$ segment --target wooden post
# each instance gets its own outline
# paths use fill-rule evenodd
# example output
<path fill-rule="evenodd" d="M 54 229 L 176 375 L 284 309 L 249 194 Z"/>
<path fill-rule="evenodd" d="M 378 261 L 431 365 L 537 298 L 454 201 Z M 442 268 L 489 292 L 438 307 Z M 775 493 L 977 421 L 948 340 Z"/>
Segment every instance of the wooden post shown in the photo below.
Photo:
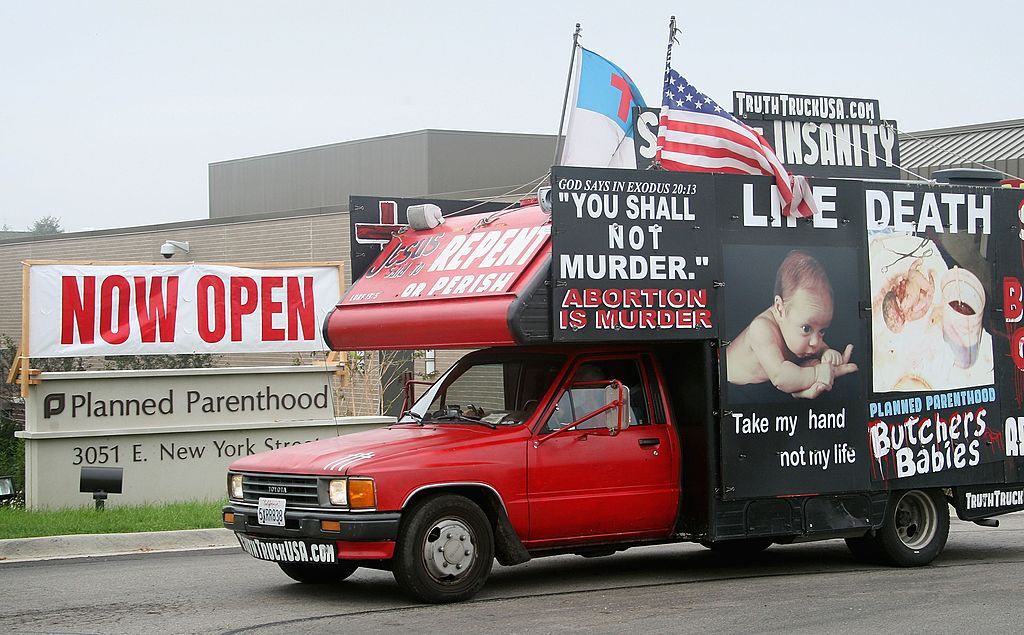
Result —
<path fill-rule="evenodd" d="M 21 363 L 21 396 L 27 399 L 29 393 L 30 373 L 29 338 L 29 277 L 30 266 L 27 262 L 23 262 L 22 318 L 22 330 L 18 356 L 12 365 Z"/>

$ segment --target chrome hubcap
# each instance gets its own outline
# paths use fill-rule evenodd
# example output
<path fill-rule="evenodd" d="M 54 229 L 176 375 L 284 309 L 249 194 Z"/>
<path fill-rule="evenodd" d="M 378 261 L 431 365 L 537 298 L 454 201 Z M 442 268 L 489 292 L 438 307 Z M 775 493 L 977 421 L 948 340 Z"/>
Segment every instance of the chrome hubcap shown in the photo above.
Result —
<path fill-rule="evenodd" d="M 435 522 L 426 535 L 423 546 L 423 560 L 429 574 L 438 581 L 451 581 L 461 578 L 470 570 L 477 556 L 474 536 L 466 523 L 458 518 L 446 518 Z"/>

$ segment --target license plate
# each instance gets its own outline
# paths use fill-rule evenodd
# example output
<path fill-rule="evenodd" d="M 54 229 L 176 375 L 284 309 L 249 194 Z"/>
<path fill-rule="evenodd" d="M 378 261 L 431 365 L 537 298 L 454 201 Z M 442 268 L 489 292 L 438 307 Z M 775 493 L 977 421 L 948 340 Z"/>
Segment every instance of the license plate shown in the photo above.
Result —
<path fill-rule="evenodd" d="M 286 500 L 279 498 L 270 498 L 260 497 L 258 503 L 257 515 L 258 523 L 262 525 L 281 526 L 285 526 L 285 514 Z"/>
<path fill-rule="evenodd" d="M 307 542 L 296 540 L 263 540 L 236 533 L 237 538 L 243 550 L 255 558 L 268 561 L 283 562 L 337 563 L 336 550 L 334 543 L 323 543 Z"/>

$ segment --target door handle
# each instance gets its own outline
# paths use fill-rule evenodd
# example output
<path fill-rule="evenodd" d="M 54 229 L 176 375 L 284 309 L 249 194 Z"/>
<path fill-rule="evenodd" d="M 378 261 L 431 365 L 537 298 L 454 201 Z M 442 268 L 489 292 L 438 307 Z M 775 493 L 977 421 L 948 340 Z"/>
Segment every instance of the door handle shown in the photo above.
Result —
<path fill-rule="evenodd" d="M 641 438 L 638 442 L 641 447 L 659 445 L 661 441 L 657 438 Z"/>

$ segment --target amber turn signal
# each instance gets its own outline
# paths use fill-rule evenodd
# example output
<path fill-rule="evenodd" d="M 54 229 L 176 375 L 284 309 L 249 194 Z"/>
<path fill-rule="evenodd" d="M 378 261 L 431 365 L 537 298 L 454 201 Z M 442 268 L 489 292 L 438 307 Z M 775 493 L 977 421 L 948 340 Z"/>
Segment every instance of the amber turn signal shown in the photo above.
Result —
<path fill-rule="evenodd" d="M 372 479 L 360 478 L 350 478 L 348 481 L 348 501 L 350 509 L 366 509 L 375 508 L 376 504 L 374 483 Z"/>
<path fill-rule="evenodd" d="M 235 517 L 233 513 L 224 513 L 223 515 L 223 519 L 224 523 L 231 524 L 233 524 L 235 520 Z"/>
<path fill-rule="evenodd" d="M 321 530 L 324 531 L 336 532 L 340 532 L 340 521 L 325 520 L 321 520 Z"/>

